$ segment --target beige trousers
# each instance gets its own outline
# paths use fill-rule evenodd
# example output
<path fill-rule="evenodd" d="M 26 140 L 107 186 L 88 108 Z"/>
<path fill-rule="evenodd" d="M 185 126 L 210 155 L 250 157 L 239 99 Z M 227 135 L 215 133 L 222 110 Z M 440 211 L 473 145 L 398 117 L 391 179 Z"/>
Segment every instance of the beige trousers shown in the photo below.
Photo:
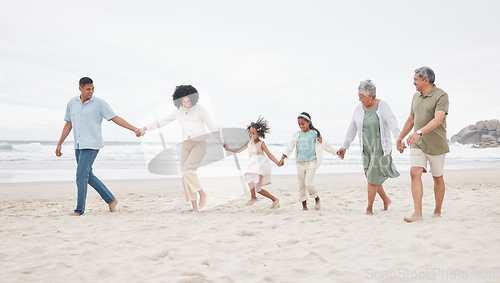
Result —
<path fill-rule="evenodd" d="M 316 160 L 312 160 L 314 161 L 297 162 L 297 173 L 298 177 L 300 202 L 306 201 L 308 197 L 307 198 L 306 189 L 312 197 L 317 198 L 317 192 L 313 184 L 314 177 L 316 172 Z"/>
<path fill-rule="evenodd" d="M 195 171 L 197 170 L 201 163 L 206 153 L 206 142 L 204 141 L 185 140 L 182 144 L 181 153 L 181 159 L 182 181 L 186 199 L 186 201 L 193 201 L 197 200 L 197 192 L 202 189 L 202 188 L 197 175 Z"/>

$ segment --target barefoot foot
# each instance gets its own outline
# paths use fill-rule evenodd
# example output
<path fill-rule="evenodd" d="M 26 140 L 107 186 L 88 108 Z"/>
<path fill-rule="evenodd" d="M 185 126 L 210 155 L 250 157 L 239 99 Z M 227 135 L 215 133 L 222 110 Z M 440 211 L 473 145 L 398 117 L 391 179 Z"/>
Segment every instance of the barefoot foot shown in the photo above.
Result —
<path fill-rule="evenodd" d="M 112 212 L 116 212 L 116 206 L 118 202 L 116 198 L 115 200 L 114 200 L 110 203 L 108 205 L 111 213 Z"/>
<path fill-rule="evenodd" d="M 259 200 L 256 198 L 252 198 L 245 204 L 248 205 L 252 205 Z"/>
<path fill-rule="evenodd" d="M 387 211 L 389 207 L 389 206 L 392 202 L 392 200 L 390 199 L 386 200 L 388 201 L 384 201 L 384 211 Z"/>
<path fill-rule="evenodd" d="M 270 208 L 271 209 L 276 209 L 280 207 L 279 200 L 280 199 L 276 199 L 275 202 L 274 200 Z"/>
<path fill-rule="evenodd" d="M 404 221 L 408 222 L 409 223 L 417 221 L 422 221 L 423 219 L 424 218 L 420 215 L 417 215 L 413 214 L 412 216 L 408 217 L 404 217 Z"/>
<path fill-rule="evenodd" d="M 439 210 L 435 209 L 433 216 L 434 217 L 441 217 L 441 210 Z"/>
<path fill-rule="evenodd" d="M 201 190 L 200 193 L 200 198 L 198 206 L 200 210 L 201 209 L 206 206 L 207 200 L 207 196 L 205 192 L 201 193 Z"/>
<path fill-rule="evenodd" d="M 71 216 L 81 216 L 82 214 L 74 212 L 74 213 L 71 214 Z"/>
<path fill-rule="evenodd" d="M 368 209 L 367 209 L 365 213 L 365 215 L 373 215 L 373 211 Z"/>
<path fill-rule="evenodd" d="M 321 208 L 321 203 L 319 198 L 318 196 L 315 200 L 315 210 L 320 210 Z"/>

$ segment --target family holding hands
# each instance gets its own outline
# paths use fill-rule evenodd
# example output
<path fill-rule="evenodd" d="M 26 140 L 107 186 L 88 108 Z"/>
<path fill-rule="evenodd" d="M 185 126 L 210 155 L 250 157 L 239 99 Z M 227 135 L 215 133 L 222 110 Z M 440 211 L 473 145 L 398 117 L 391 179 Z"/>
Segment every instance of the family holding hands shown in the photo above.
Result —
<path fill-rule="evenodd" d="M 175 120 L 179 121 L 182 131 L 181 166 L 183 187 L 186 200 L 192 203 L 191 211 L 196 213 L 207 204 L 207 194 L 203 189 L 196 172 L 204 157 L 207 149 L 206 142 L 203 137 L 210 133 L 218 132 L 217 138 L 221 143 L 225 150 L 236 153 L 248 149 L 249 165 L 244 177 L 250 189 L 251 197 L 247 205 L 257 202 L 256 192 L 272 201 L 270 209 L 280 208 L 280 200 L 262 187 L 271 183 L 271 167 L 269 159 L 280 167 L 291 154 L 295 155 L 299 188 L 299 198 L 304 210 L 308 210 L 307 201 L 309 196 L 315 199 L 315 210 L 321 209 L 321 202 L 314 184 L 316 169 L 320 166 L 324 151 L 338 155 L 342 160 L 355 137 L 358 136 L 362 153 L 364 171 L 367 179 L 368 203 L 365 214 L 373 215 L 373 204 L 377 193 L 382 199 L 386 211 L 391 202 L 382 185 L 387 178 L 395 178 L 400 175 L 392 161 L 392 145 L 391 134 L 396 139 L 398 151 L 402 153 L 407 145 L 410 146 L 411 186 L 415 209 L 412 215 L 403 219 L 408 222 L 422 220 L 422 203 L 423 189 L 421 177 L 426 170 L 429 162 L 434 181 L 436 205 L 434 216 L 440 217 L 445 188 L 443 176 L 443 170 L 445 155 L 449 150 L 446 135 L 446 118 L 449 103 L 447 94 L 434 85 L 435 76 L 433 70 L 427 67 L 415 69 L 414 82 L 417 91 L 414 95 L 409 116 L 401 132 L 388 103 L 377 98 L 375 84 L 370 80 L 361 81 L 358 90 L 360 104 L 356 107 L 344 141 L 340 149 L 333 148 L 321 135 L 320 131 L 313 126 L 310 113 L 302 112 L 296 118 L 300 130 L 294 133 L 279 160 L 271 153 L 263 140 L 270 129 L 267 121 L 262 117 L 246 126 L 250 139 L 238 149 L 229 148 L 225 141 L 219 126 L 214 122 L 204 107 L 198 103 L 199 95 L 197 90 L 189 85 L 178 86 L 172 96 L 176 109 L 163 119 L 140 128 L 134 127 L 115 114 L 104 100 L 93 97 L 93 81 L 89 78 L 81 78 L 80 83 L 81 95 L 69 101 L 65 116 L 66 124 L 56 149 L 56 156 L 62 155 L 61 146 L 70 131 L 74 128 L 75 152 L 77 163 L 77 174 L 78 200 L 74 215 L 84 214 L 87 184 L 91 185 L 108 204 L 111 211 L 116 211 L 116 199 L 101 181 L 92 172 L 92 165 L 99 151 L 103 146 L 101 127 L 102 118 L 113 121 L 117 124 L 135 132 L 138 137 L 145 135 L 147 131 L 160 128 Z M 409 136 L 405 144 L 403 140 L 414 128 L 414 133 Z"/>

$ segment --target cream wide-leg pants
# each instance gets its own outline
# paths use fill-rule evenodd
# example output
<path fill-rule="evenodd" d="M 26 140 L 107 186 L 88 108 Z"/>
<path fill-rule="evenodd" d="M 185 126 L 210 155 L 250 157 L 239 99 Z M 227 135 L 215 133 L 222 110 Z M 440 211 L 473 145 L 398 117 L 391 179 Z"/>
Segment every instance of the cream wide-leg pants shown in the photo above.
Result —
<path fill-rule="evenodd" d="M 306 189 L 313 198 L 317 198 L 317 192 L 313 184 L 314 179 L 316 171 L 316 160 L 312 160 L 314 161 L 297 162 L 297 171 L 299 187 L 299 192 L 300 202 L 307 201 Z"/>
<path fill-rule="evenodd" d="M 181 151 L 181 159 L 182 181 L 186 199 L 186 201 L 193 201 L 197 200 L 197 192 L 201 190 L 202 188 L 197 175 L 195 171 L 197 170 L 201 163 L 206 153 L 206 141 L 196 141 L 191 139 L 183 141 Z"/>

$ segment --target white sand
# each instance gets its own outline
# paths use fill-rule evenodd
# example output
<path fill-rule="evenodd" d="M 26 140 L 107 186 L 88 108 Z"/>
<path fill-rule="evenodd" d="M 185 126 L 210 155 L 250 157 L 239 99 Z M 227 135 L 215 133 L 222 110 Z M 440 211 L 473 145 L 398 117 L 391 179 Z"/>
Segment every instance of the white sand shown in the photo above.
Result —
<path fill-rule="evenodd" d="M 413 209 L 408 172 L 403 172 L 401 178 L 386 180 L 385 189 L 392 201 L 389 211 L 383 211 L 382 201 L 377 197 L 374 208 L 375 216 L 364 216 L 367 197 L 363 174 L 339 174 L 317 175 L 316 182 L 322 202 L 322 210 L 302 211 L 295 176 L 273 176 L 273 184 L 266 188 L 281 200 L 281 208 L 274 210 L 267 209 L 272 202 L 263 198 L 252 206 L 244 206 L 250 196 L 244 194 L 239 178 L 201 179 L 209 196 L 207 208 L 200 214 L 189 214 L 179 180 L 104 181 L 119 200 L 118 212 L 110 213 L 101 198 L 89 187 L 86 214 L 81 217 L 69 216 L 77 202 L 74 182 L 0 183 L 0 282 L 34 281 L 39 282 L 89 282 L 97 280 L 107 282 L 398 282 L 409 279 L 469 282 L 500 282 L 500 169 L 482 170 L 444 172 L 447 186 L 442 218 L 431 218 L 434 207 L 432 179 L 428 173 L 424 177 L 424 222 L 410 223 L 403 222 L 403 216 L 410 216 Z M 314 201 L 310 198 L 309 207 L 314 208 Z"/>

